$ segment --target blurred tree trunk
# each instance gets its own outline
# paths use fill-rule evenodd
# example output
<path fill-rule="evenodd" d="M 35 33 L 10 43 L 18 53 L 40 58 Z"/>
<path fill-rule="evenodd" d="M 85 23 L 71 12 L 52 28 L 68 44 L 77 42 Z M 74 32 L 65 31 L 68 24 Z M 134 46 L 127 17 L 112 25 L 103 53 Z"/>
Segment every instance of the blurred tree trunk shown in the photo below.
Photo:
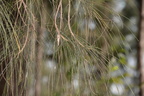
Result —
<path fill-rule="evenodd" d="M 37 40 L 36 44 L 35 48 L 36 46 L 36 60 L 35 73 L 36 71 L 35 76 L 36 81 L 35 88 L 35 96 L 41 96 L 41 85 L 42 71 L 43 56 L 44 51 L 43 53 L 44 49 L 44 44 L 42 43 L 46 43 L 44 41 L 44 32 L 46 31 L 46 27 L 47 17 L 46 19 L 47 13 L 46 15 L 47 11 L 47 5 L 46 7 L 47 2 L 45 1 L 43 1 L 41 13 L 42 16 L 40 20 L 40 24 L 35 24 L 39 26 L 35 26 L 37 27 L 37 36 L 36 40 Z"/>
<path fill-rule="evenodd" d="M 42 71 L 41 67 L 42 69 L 41 65 L 42 67 L 43 57 L 43 42 L 44 28 L 43 27 L 45 26 L 40 26 L 42 27 L 38 27 L 37 37 L 36 41 L 37 39 L 36 46 L 36 63 L 35 70 L 35 74 L 36 78 L 35 76 L 36 81 L 35 88 L 35 96 L 41 96 L 41 69 Z"/>
<path fill-rule="evenodd" d="M 139 8 L 140 12 L 140 21 L 139 25 L 140 23 L 139 27 L 139 31 L 140 29 L 139 34 L 139 45 L 138 52 L 139 50 L 138 54 L 139 56 L 138 61 L 140 73 L 140 96 L 144 96 L 144 83 L 143 85 L 144 81 L 144 0 L 140 0 L 138 1 L 140 6 Z"/>
<path fill-rule="evenodd" d="M 40 96 L 41 92 L 41 67 L 43 55 L 43 47 L 41 43 L 39 42 L 42 42 L 43 35 L 43 31 L 40 27 L 38 30 L 39 30 L 38 33 L 37 38 L 38 42 L 36 42 L 36 71 L 35 69 L 36 73 L 36 79 L 35 92 L 35 96 Z"/>

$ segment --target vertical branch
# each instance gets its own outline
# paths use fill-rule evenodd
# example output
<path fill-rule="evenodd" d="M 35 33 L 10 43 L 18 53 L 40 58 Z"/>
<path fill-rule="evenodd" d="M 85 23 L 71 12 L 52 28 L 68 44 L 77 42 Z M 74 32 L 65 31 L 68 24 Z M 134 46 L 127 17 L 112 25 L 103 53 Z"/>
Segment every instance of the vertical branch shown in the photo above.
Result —
<path fill-rule="evenodd" d="M 138 52 L 139 58 L 138 59 L 140 74 L 140 96 L 144 96 L 144 0 L 140 0 L 139 2 L 140 6 L 140 27 L 139 31 L 140 29 L 139 34 L 139 50 L 138 48 L 139 54 Z"/>

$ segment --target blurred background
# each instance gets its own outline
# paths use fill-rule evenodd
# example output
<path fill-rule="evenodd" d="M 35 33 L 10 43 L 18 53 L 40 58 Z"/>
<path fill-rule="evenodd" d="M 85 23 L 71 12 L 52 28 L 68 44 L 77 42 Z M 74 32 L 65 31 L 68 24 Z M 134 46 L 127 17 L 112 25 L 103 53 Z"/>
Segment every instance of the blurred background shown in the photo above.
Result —
<path fill-rule="evenodd" d="M 82 64 L 76 63 L 80 61 L 73 57 L 71 63 L 67 61 L 66 65 L 60 66 L 60 69 L 58 63 L 54 60 L 56 59 L 48 58 L 45 59 L 42 81 L 42 86 L 45 88 L 42 90 L 43 96 L 46 96 L 46 94 L 54 94 L 50 96 L 68 96 L 72 94 L 71 96 L 127 96 L 139 96 L 140 89 L 139 86 L 139 78 L 140 74 L 138 70 L 138 65 L 137 61 L 138 55 L 138 36 L 139 26 L 138 28 L 140 14 L 139 11 L 139 2 L 132 0 L 107 0 L 106 5 L 112 9 L 100 8 L 102 7 L 96 4 L 97 11 L 102 11 L 99 13 L 102 17 L 107 19 L 106 23 L 110 24 L 108 30 L 112 33 L 105 34 L 105 32 L 101 31 L 99 21 L 97 21 L 95 17 L 86 17 L 80 16 L 76 22 L 81 35 L 85 33 L 93 36 L 87 37 L 85 38 L 94 45 L 101 47 L 103 52 L 103 50 L 110 50 L 103 45 L 103 43 L 107 44 L 111 51 L 108 58 L 108 62 L 102 61 L 106 63 L 106 65 L 100 65 L 98 66 L 94 64 L 88 64 L 87 66 L 87 61 Z M 75 11 L 80 13 L 79 14 L 84 16 L 84 10 L 83 6 L 86 7 L 91 7 L 88 4 L 84 5 L 81 4 L 80 1 L 75 1 L 73 6 Z M 48 42 L 45 50 L 47 55 L 52 55 L 54 52 L 53 42 Z M 112 45 L 110 45 L 106 42 L 102 40 L 108 37 L 103 35 L 110 35 L 112 39 Z M 102 75 L 106 73 L 102 71 L 103 70 L 107 70 L 103 67 L 108 67 L 108 75 L 106 74 L 106 78 Z M 92 32 L 94 32 L 97 31 L 98 36 L 94 37 Z M 62 83 L 62 85 L 56 85 L 56 82 Z M 101 61 L 102 60 L 107 57 L 100 58 L 98 57 Z M 67 53 L 66 56 L 72 54 Z M 107 52 L 102 54 L 107 55 Z M 99 38 L 101 40 L 94 40 Z M 107 92 L 104 90 L 110 90 Z M 111 9 L 113 11 L 111 14 Z M 70 48 L 66 50 L 71 50 Z M 91 33 L 84 32 L 86 31 Z M 66 59 L 70 56 L 63 58 L 67 58 Z M 65 50 L 67 49 L 62 49 Z"/>

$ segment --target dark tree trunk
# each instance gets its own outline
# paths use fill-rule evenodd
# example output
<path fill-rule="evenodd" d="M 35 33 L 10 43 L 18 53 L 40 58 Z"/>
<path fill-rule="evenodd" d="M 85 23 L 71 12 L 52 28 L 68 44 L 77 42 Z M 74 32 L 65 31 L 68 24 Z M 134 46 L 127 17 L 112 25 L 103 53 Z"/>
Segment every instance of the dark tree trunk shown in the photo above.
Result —
<path fill-rule="evenodd" d="M 0 96 L 2 96 L 4 89 L 4 88 L 6 81 L 5 82 L 6 75 L 4 71 L 6 60 L 4 61 L 0 61 L 1 62 L 2 62 L 0 65 Z M 2 50 L 2 46 L 0 44 L 0 50 Z M 1 57 L 0 59 L 2 60 Z"/>
<path fill-rule="evenodd" d="M 140 8 L 139 6 L 140 13 L 140 17 L 139 30 L 139 39 L 138 54 L 138 65 L 140 72 L 140 96 L 144 96 L 144 0 L 140 0 L 138 1 L 139 3 Z"/>

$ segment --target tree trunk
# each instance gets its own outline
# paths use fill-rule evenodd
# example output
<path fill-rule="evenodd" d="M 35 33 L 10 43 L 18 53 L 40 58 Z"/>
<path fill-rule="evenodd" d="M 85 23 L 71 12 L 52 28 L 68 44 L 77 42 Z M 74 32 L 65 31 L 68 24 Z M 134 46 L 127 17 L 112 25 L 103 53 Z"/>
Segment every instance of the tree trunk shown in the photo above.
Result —
<path fill-rule="evenodd" d="M 38 29 L 37 39 L 36 46 L 36 63 L 35 70 L 36 74 L 35 72 L 36 76 L 35 74 L 36 78 L 35 76 L 36 81 L 35 90 L 35 96 L 41 96 L 41 71 L 42 69 L 41 68 L 43 60 L 43 41 L 44 27 L 43 29 L 42 27 Z"/>
<path fill-rule="evenodd" d="M 143 85 L 144 81 L 144 0 L 140 0 L 139 2 L 140 8 L 140 26 L 138 27 L 140 27 L 139 31 L 140 29 L 139 34 L 139 45 L 138 52 L 139 50 L 138 54 L 139 56 L 138 61 L 140 73 L 140 96 L 144 96 L 144 83 Z"/>
<path fill-rule="evenodd" d="M 46 15 L 47 11 L 46 13 L 47 8 L 46 10 L 46 3 L 48 2 L 44 2 L 43 6 L 42 7 L 41 14 L 42 16 L 40 20 L 41 24 L 39 26 L 39 24 L 35 27 L 39 28 L 37 29 L 38 31 L 37 32 L 37 36 L 36 41 L 37 39 L 36 46 L 36 63 L 35 70 L 36 74 L 35 72 L 36 76 L 35 74 L 36 78 L 35 76 L 36 81 L 35 88 L 35 96 L 41 96 L 41 78 L 42 76 L 41 75 L 42 71 L 41 73 L 42 68 L 43 58 L 44 44 L 43 45 L 44 41 L 44 33 L 46 30 L 46 22 L 47 20 Z"/>

